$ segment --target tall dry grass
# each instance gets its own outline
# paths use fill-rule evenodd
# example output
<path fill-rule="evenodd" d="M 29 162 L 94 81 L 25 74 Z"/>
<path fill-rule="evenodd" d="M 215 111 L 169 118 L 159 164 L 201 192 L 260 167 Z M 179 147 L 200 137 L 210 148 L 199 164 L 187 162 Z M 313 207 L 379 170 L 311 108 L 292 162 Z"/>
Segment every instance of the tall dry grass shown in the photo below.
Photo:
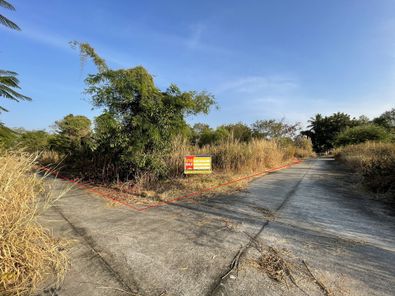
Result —
<path fill-rule="evenodd" d="M 169 171 L 169 175 L 173 177 L 182 175 L 183 169 L 183 160 L 185 155 L 190 155 L 207 154 L 212 156 L 213 164 L 213 170 L 218 172 L 248 173 L 262 170 L 283 164 L 292 160 L 295 158 L 297 149 L 304 150 L 291 145 L 283 145 L 275 141 L 260 139 L 254 139 L 249 142 L 240 142 L 233 139 L 229 139 L 216 145 L 209 145 L 202 147 L 192 145 L 186 140 L 181 138 L 177 138 L 172 142 L 171 151 L 165 159 L 166 165 Z M 312 151 L 303 151 L 303 157 L 312 156 Z"/>
<path fill-rule="evenodd" d="M 379 193 L 389 193 L 391 197 L 395 200 L 395 143 L 383 143 L 367 142 L 361 144 L 345 146 L 345 147 L 337 149 L 335 152 L 336 157 L 360 174 L 362 178 L 362 182 L 368 186 L 372 190 Z"/>
<path fill-rule="evenodd" d="M 297 147 L 293 145 L 284 145 L 283 143 L 261 139 L 255 139 L 249 142 L 240 142 L 233 139 L 229 139 L 218 144 L 201 147 L 189 144 L 190 142 L 182 138 L 177 138 L 172 142 L 170 151 L 163 158 L 164 164 L 167 169 L 167 175 L 163 178 L 158 178 L 153 174 L 146 172 L 139 176 L 134 181 L 126 183 L 115 184 L 115 188 L 128 192 L 155 200 L 165 200 L 194 192 L 203 192 L 208 188 L 216 187 L 220 184 L 228 183 L 229 181 L 245 177 L 255 172 L 262 172 L 266 169 L 271 168 L 292 162 L 295 157 Z M 183 176 L 184 166 L 184 155 L 211 155 L 212 159 L 213 173 L 209 175 L 191 175 L 187 177 Z M 248 178 L 241 181 L 216 189 L 216 193 L 226 192 L 245 188 L 249 182 Z M 308 151 L 303 154 L 308 156 Z M 210 195 L 214 193 L 206 193 Z"/>
<path fill-rule="evenodd" d="M 67 258 L 63 251 L 64 246 L 63 242 L 51 236 L 49 232 L 39 225 L 37 221 L 38 215 L 45 210 L 54 198 L 47 189 L 42 177 L 32 172 L 37 157 L 23 152 L 0 152 L 0 295 L 30 295 L 45 281 L 52 277 L 58 282 L 62 279 L 67 265 Z"/>
<path fill-rule="evenodd" d="M 61 163 L 64 159 L 64 156 L 60 155 L 58 152 L 49 150 L 45 150 L 41 152 L 40 152 L 38 156 L 38 162 L 42 165 L 48 166 L 57 165 Z"/>

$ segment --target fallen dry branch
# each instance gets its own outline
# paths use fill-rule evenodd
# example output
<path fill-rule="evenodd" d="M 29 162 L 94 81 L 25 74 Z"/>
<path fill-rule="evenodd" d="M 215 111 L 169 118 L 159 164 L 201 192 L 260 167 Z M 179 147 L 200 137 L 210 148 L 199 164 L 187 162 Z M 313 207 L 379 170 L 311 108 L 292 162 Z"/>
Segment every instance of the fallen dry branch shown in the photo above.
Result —
<path fill-rule="evenodd" d="M 223 275 L 221 279 L 225 279 L 226 278 L 235 270 L 237 271 L 239 266 L 240 258 L 242 254 L 245 250 L 245 247 L 241 247 L 238 252 L 232 261 L 230 265 L 230 267 L 228 271 L 225 275 Z"/>
<path fill-rule="evenodd" d="M 254 246 L 260 255 L 256 260 L 250 260 L 251 265 L 265 273 L 269 279 L 273 280 L 286 286 L 289 291 L 290 287 L 289 283 L 292 284 L 305 295 L 310 295 L 309 292 L 314 291 L 321 291 L 324 296 L 333 296 L 335 295 L 328 287 L 313 274 L 305 261 L 295 257 L 285 250 L 280 251 L 270 246 L 263 246 L 256 240 L 254 240 Z M 335 290 L 339 293 L 335 293 L 341 295 L 345 294 L 339 287 Z"/>
<path fill-rule="evenodd" d="M 314 281 L 320 288 L 324 294 L 324 295 L 328 296 L 332 296 L 333 295 L 319 279 L 317 279 L 311 271 L 307 264 L 303 259 L 302 261 L 303 265 L 307 268 L 306 269 L 311 276 Z"/>

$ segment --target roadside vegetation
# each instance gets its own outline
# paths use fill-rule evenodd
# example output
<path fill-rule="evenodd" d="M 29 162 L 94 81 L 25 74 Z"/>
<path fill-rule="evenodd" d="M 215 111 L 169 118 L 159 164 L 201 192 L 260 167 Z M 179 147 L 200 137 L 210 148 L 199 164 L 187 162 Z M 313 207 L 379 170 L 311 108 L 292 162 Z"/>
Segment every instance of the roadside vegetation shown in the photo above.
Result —
<path fill-rule="evenodd" d="M 335 151 L 336 157 L 350 167 L 360 174 L 362 183 L 366 185 L 368 188 L 377 193 L 384 193 L 383 197 L 386 197 L 395 202 L 395 143 L 366 142 L 361 144 L 351 145 L 343 147 Z"/>
<path fill-rule="evenodd" d="M 252 139 L 248 142 L 243 142 L 231 138 L 212 145 L 206 145 L 201 147 L 191 144 L 188 139 L 182 138 L 175 138 L 172 142 L 168 154 L 164 159 L 165 165 L 168 169 L 166 178 L 158 178 L 149 172 L 144 173 L 140 175 L 134 180 L 127 182 L 113 183 L 111 187 L 133 195 L 139 197 L 142 204 L 141 197 L 148 198 L 155 201 L 163 201 L 189 194 L 200 192 L 197 196 L 218 194 L 219 193 L 244 189 L 248 183 L 252 178 L 243 179 L 238 182 L 232 183 L 232 181 L 251 175 L 258 173 L 264 173 L 265 169 L 276 167 L 294 162 L 296 153 L 302 153 L 298 156 L 312 156 L 311 145 L 309 141 L 303 142 L 307 147 L 296 147 L 294 143 L 290 144 L 283 144 L 279 141 L 262 139 Z M 213 173 L 209 175 L 198 175 L 185 177 L 183 174 L 183 159 L 185 155 L 198 155 L 200 154 L 208 154 L 212 156 L 213 164 Z M 230 184 L 216 188 L 215 192 L 205 192 L 206 189 L 218 186 L 230 182 Z"/>
<path fill-rule="evenodd" d="M 67 256 L 63 250 L 65 246 L 65 242 L 55 238 L 45 229 L 40 226 L 37 220 L 38 216 L 52 203 L 55 197 L 50 194 L 43 177 L 33 173 L 33 168 L 36 158 L 30 154 L 21 152 L 12 152 L 0 151 L 0 295 L 30 295 L 45 283 L 52 278 L 57 282 L 61 281 L 67 266 Z"/>
<path fill-rule="evenodd" d="M 371 120 L 362 115 L 359 119 L 352 118 L 348 115 L 343 113 L 336 113 L 330 116 L 324 117 L 318 114 L 310 120 L 309 130 L 304 131 L 301 133 L 312 139 L 313 146 L 316 152 L 320 153 L 325 152 L 333 152 L 337 159 L 343 162 L 357 172 L 361 177 L 361 182 L 369 189 L 376 193 L 380 193 L 382 197 L 388 197 L 393 200 L 395 200 L 394 186 L 395 182 L 395 107 L 394 109 L 385 112 L 378 117 Z"/>
<path fill-rule="evenodd" d="M 196 124 L 192 127 L 186 125 L 183 133 L 173 133 L 164 143 L 163 150 L 141 151 L 138 166 L 133 164 L 134 158 L 127 159 L 131 153 L 122 150 L 122 142 L 117 146 L 114 138 L 122 139 L 126 137 L 119 129 L 113 130 L 111 125 L 107 125 L 108 113 L 96 118 L 92 129 L 90 120 L 83 116 L 68 115 L 54 124 L 55 132 L 51 134 L 41 131 L 28 131 L 16 130 L 12 133 L 13 139 L 4 140 L 3 145 L 7 143 L 12 147 L 21 147 L 30 153 L 39 152 L 39 163 L 48 166 L 56 166 L 62 173 L 94 184 L 104 190 L 112 189 L 129 194 L 128 199 L 138 197 L 132 202 L 143 203 L 167 199 L 212 187 L 248 175 L 293 162 L 297 158 L 303 158 L 313 156 L 311 141 L 305 137 L 299 135 L 284 122 L 270 121 L 265 128 L 255 129 L 241 123 L 220 126 L 215 129 L 203 124 Z M 185 177 L 183 173 L 183 160 L 185 155 L 200 155 L 207 154 L 212 156 L 213 174 Z M 243 188 L 249 180 L 218 189 L 219 192 Z M 266 137 L 268 133 L 278 133 L 278 136 Z M 278 126 L 283 126 L 283 132 L 278 132 Z M 274 122 L 277 128 L 271 127 Z"/>
<path fill-rule="evenodd" d="M 44 132 L 23 132 L 10 129 L 6 127 L 0 122 L 0 295 L 31 295 L 37 292 L 46 284 L 53 285 L 55 280 L 55 287 L 62 279 L 67 268 L 68 260 L 64 250 L 65 242 L 55 238 L 46 229 L 42 228 L 38 222 L 38 217 L 53 200 L 54 196 L 50 194 L 44 182 L 43 178 L 34 173 L 37 156 L 17 149 L 14 145 L 16 140 L 26 143 L 26 146 L 41 149 L 46 145 L 43 139 L 48 135 Z M 29 101 L 30 98 L 19 93 L 20 86 L 16 71 L 0 70 L 0 99 L 15 101 Z M 14 30 L 20 30 L 19 26 L 4 15 L 0 14 L 0 24 Z M 15 10 L 13 5 L 6 1 L 0 0 L 0 9 Z M 8 112 L 0 100 L 0 112 Z M 11 150 L 4 150 L 4 147 L 14 148 Z"/>

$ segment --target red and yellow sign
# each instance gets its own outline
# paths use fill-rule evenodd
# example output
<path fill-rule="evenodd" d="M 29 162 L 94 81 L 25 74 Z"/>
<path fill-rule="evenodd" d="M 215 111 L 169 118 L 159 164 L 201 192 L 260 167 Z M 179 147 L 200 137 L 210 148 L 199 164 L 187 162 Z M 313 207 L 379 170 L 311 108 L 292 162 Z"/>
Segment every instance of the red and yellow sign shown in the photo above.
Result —
<path fill-rule="evenodd" d="M 184 161 L 184 173 L 187 174 L 208 174 L 212 173 L 212 161 L 211 156 L 207 156 L 207 155 L 203 156 L 199 155 L 191 155 L 189 156 L 185 156 Z"/>

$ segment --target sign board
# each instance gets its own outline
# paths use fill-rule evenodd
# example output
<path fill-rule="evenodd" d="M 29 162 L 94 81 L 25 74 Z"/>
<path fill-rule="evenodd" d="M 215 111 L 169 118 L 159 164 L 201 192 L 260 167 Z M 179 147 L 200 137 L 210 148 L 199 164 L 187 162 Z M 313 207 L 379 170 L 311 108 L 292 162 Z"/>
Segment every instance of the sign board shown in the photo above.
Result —
<path fill-rule="evenodd" d="M 184 161 L 184 173 L 187 174 L 208 174 L 212 173 L 212 160 L 211 156 L 203 155 L 192 155 L 188 156 L 185 156 Z"/>

